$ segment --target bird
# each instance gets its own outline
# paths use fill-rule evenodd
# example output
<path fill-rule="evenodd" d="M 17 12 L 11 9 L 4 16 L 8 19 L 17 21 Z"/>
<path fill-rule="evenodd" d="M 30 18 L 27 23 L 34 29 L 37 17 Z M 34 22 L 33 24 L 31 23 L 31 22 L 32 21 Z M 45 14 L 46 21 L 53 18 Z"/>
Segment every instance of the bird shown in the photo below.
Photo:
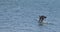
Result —
<path fill-rule="evenodd" d="M 43 23 L 44 19 L 48 18 L 47 17 L 43 15 L 41 16 L 39 16 L 39 23 Z"/>

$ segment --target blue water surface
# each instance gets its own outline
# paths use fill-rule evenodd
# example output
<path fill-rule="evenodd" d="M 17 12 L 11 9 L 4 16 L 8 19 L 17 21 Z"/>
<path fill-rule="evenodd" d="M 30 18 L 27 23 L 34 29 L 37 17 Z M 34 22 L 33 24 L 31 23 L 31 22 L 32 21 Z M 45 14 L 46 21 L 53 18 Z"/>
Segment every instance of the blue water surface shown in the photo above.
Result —
<path fill-rule="evenodd" d="M 60 0 L 0 0 L 0 32 L 60 32 Z M 44 15 L 48 17 L 43 21 L 47 23 L 49 24 L 45 24 L 41 25 L 43 26 L 39 25 L 38 21 L 39 17 L 39 15 L 42 16 L 40 15 Z"/>

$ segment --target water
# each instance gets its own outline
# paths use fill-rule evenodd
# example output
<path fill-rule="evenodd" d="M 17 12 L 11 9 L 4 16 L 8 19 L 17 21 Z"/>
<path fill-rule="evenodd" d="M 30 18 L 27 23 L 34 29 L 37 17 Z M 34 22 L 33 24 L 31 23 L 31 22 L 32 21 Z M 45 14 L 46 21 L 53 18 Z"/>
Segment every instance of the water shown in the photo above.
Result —
<path fill-rule="evenodd" d="M 60 0 L 0 0 L 0 32 L 60 32 L 60 24 L 59 26 L 60 22 L 60 13 L 59 15 L 60 11 L 59 12 L 60 8 Z M 39 25 L 38 21 L 39 17 L 39 15 L 43 15 L 47 16 L 47 18 L 44 22 L 48 23 L 47 24 Z"/>

